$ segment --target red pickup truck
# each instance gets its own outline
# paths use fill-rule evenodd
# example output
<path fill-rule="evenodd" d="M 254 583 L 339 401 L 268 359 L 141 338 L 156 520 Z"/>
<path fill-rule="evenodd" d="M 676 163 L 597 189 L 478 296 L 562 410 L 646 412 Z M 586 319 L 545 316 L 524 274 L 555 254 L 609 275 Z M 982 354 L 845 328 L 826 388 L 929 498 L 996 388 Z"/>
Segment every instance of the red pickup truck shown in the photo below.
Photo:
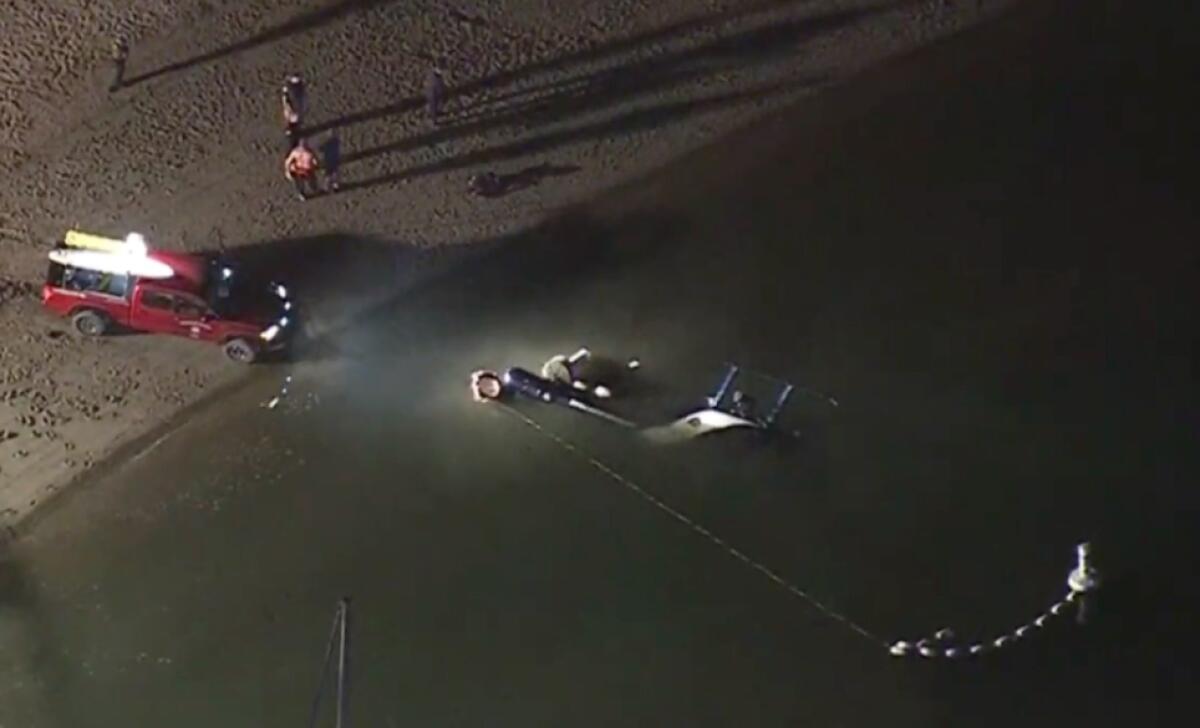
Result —
<path fill-rule="evenodd" d="M 51 261 L 42 293 L 44 307 L 60 316 L 70 317 L 74 329 L 84 336 L 100 336 L 118 327 L 150 333 L 177 335 L 221 345 L 229 358 L 240 363 L 252 363 L 266 352 L 287 348 L 295 328 L 293 304 L 282 284 L 256 285 L 240 280 L 233 267 L 215 257 L 153 251 L 132 265 L 104 253 L 72 251 L 60 246 L 50 255 Z"/>

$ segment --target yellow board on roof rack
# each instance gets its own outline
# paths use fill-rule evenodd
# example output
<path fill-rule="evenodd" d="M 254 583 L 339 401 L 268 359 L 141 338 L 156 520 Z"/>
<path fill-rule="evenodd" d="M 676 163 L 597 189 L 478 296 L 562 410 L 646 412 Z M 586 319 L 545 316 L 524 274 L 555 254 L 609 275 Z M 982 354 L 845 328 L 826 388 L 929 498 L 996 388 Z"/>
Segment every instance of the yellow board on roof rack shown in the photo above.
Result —
<path fill-rule="evenodd" d="M 82 232 L 77 230 L 71 230 L 66 233 L 64 240 L 65 245 L 69 247 L 113 253 L 125 253 L 127 249 L 125 240 L 109 238 Z"/>

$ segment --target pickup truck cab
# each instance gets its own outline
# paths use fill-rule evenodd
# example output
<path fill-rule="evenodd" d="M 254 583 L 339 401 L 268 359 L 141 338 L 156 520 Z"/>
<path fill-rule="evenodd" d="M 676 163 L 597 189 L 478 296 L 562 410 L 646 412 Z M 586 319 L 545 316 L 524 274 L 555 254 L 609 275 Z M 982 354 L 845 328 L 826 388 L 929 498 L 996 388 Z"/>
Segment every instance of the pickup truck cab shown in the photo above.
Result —
<path fill-rule="evenodd" d="M 239 279 L 233 267 L 216 257 L 143 250 L 137 259 L 125 252 L 79 251 L 60 244 L 50 255 L 50 265 L 42 292 L 43 307 L 58 315 L 70 318 L 75 331 L 85 336 L 101 336 L 119 327 L 148 333 L 173 335 L 219 344 L 230 359 L 242 363 L 252 363 L 266 352 L 288 347 L 294 329 L 292 303 L 284 286 L 278 284 L 258 285 Z"/>

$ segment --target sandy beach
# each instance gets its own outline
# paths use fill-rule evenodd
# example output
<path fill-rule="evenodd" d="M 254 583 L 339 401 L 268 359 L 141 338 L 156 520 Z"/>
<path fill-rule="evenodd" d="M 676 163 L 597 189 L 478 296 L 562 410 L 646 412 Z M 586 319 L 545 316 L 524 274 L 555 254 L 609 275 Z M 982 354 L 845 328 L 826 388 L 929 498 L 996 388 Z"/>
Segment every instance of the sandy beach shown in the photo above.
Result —
<path fill-rule="evenodd" d="M 317 337 L 380 300 L 469 254 L 701 147 L 803 97 L 837 86 L 858 71 L 1002 13 L 1012 2 L 795 1 L 504 0 L 483 4 L 366 0 L 337 2 L 133 0 L 123 3 L 7 3 L 0 61 L 0 161 L 12 183 L 0 191 L 0 525 L 11 536 L 18 521 L 122 444 L 145 434 L 180 410 L 247 375 L 212 346 L 138 334 L 83 341 L 39 307 L 46 250 L 70 227 L 117 236 L 137 230 L 156 248 L 230 252 L 289 278 Z M 342 192 L 299 203 L 281 174 L 283 139 L 278 119 L 277 86 L 288 72 L 301 72 L 309 83 L 310 109 L 305 132 L 319 145 L 337 132 L 343 156 Z M 427 119 L 422 93 L 432 64 L 444 67 L 449 93 L 443 119 L 436 126 Z M 131 45 L 125 87 L 109 95 L 108 45 L 117 34 Z M 485 199 L 466 192 L 470 175 L 492 171 L 512 184 L 505 195 Z"/>

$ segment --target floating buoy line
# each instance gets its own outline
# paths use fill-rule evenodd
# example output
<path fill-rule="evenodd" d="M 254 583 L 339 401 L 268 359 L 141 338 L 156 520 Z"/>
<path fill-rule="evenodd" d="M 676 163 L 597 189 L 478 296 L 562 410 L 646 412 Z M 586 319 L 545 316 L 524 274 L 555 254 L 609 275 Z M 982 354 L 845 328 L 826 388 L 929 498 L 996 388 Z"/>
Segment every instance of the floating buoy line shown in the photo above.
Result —
<path fill-rule="evenodd" d="M 960 643 L 952 630 L 944 628 L 929 636 L 906 640 L 887 640 L 843 613 L 831 607 L 763 563 L 753 558 L 667 502 L 515 408 L 498 401 L 501 408 L 524 424 L 578 458 L 722 551 L 768 579 L 824 616 L 840 624 L 853 633 L 881 647 L 893 656 L 954 659 L 981 655 L 1013 645 L 1067 612 L 1070 605 L 1079 604 L 1081 619 L 1087 596 L 1100 587 L 1100 574 L 1090 562 L 1091 547 L 1086 542 L 1077 546 L 1077 562 L 1067 579 L 1068 592 L 1034 619 L 992 639 Z"/>

